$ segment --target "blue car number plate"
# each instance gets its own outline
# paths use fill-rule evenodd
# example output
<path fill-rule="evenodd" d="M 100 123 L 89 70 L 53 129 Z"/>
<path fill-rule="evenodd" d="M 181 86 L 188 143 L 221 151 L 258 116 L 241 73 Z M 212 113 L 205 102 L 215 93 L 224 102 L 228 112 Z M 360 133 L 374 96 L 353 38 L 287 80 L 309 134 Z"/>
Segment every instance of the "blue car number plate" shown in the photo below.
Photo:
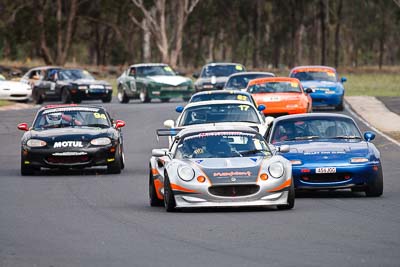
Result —
<path fill-rule="evenodd" d="M 95 94 L 103 93 L 106 91 L 103 89 L 90 89 L 89 92 Z"/>
<path fill-rule="evenodd" d="M 336 168 L 334 167 L 324 167 L 320 168 L 316 168 L 316 173 L 336 173 Z"/>

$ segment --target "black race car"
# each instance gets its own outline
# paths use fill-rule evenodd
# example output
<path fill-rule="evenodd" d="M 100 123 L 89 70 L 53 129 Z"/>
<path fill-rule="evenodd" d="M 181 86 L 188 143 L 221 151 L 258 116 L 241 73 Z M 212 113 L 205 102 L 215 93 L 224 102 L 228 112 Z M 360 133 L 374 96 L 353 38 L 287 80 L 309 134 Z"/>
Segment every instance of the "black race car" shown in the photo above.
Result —
<path fill-rule="evenodd" d="M 244 72 L 246 71 L 244 66 L 240 64 L 234 63 L 210 63 L 204 66 L 203 66 L 202 70 L 200 74 L 196 73 L 193 74 L 193 78 L 198 78 L 194 84 L 196 92 L 202 91 L 213 90 L 219 90 L 223 88 L 229 76 L 235 73 Z"/>
<path fill-rule="evenodd" d="M 112 101 L 112 86 L 108 82 L 100 80 L 96 80 L 88 71 L 80 69 L 71 69 L 55 68 L 51 68 L 43 69 L 41 73 L 39 73 L 37 80 L 33 85 L 32 92 L 32 98 L 35 103 L 40 104 L 46 100 L 60 100 L 65 104 L 73 102 L 75 103 L 79 103 L 83 100 L 101 100 L 105 103 Z M 27 73 L 25 76 L 30 77 Z"/>
<path fill-rule="evenodd" d="M 18 125 L 18 129 L 26 131 L 21 140 L 21 175 L 32 175 L 35 171 L 39 171 L 41 167 L 48 168 L 57 168 L 61 169 L 72 168 L 79 168 L 95 166 L 107 166 L 108 173 L 120 173 L 124 166 L 123 141 L 121 130 L 125 125 L 125 121 L 111 119 L 108 113 L 104 108 L 97 106 L 69 105 L 54 105 L 41 108 L 37 113 L 32 126 L 30 128 L 27 123 L 22 123 Z"/>

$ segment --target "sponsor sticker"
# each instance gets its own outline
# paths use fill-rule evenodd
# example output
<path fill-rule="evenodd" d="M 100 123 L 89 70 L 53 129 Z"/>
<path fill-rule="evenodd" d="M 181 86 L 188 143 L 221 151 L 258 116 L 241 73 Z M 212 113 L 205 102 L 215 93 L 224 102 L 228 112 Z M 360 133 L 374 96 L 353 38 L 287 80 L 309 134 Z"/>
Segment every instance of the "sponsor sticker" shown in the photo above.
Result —
<path fill-rule="evenodd" d="M 83 147 L 83 145 L 81 141 L 58 141 L 60 142 L 55 142 L 53 146 L 54 148 L 58 148 L 75 147 Z"/>
<path fill-rule="evenodd" d="M 54 108 L 45 110 L 42 114 L 45 115 L 50 113 L 59 112 L 79 111 L 85 111 L 94 112 L 98 112 L 99 110 L 98 108 L 82 107 L 62 107 L 58 108 Z"/>
<path fill-rule="evenodd" d="M 247 101 L 247 96 L 241 95 L 237 95 L 237 99 L 243 101 Z"/>
<path fill-rule="evenodd" d="M 236 65 L 235 68 L 237 70 L 241 70 L 239 71 L 243 70 L 243 67 L 240 65 Z"/>
<path fill-rule="evenodd" d="M 215 177 L 225 177 L 242 176 L 248 177 L 252 176 L 252 172 L 248 171 L 232 171 L 228 172 L 214 172 L 213 175 Z"/>

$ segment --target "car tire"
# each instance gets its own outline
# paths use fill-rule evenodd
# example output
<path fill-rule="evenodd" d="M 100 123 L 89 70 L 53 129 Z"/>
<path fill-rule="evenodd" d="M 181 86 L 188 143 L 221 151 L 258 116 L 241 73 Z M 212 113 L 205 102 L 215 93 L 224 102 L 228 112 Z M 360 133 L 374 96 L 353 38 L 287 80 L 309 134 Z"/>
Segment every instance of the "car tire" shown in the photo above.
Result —
<path fill-rule="evenodd" d="M 171 212 L 175 211 L 176 205 L 176 204 L 173 192 L 171 188 L 170 182 L 168 177 L 165 174 L 164 185 L 164 205 L 165 209 L 167 212 Z"/>
<path fill-rule="evenodd" d="M 147 90 L 143 89 L 143 91 L 142 89 L 139 95 L 140 101 L 143 103 L 149 103 L 151 100 L 148 95 L 148 94 Z"/>
<path fill-rule="evenodd" d="M 42 104 L 43 102 L 43 97 L 39 94 L 37 90 L 33 90 L 32 99 L 34 104 Z"/>
<path fill-rule="evenodd" d="M 107 166 L 107 172 L 110 174 L 120 174 L 122 169 L 122 167 L 120 149 L 118 148 L 115 154 L 115 158 L 113 162 L 109 163 Z"/>
<path fill-rule="evenodd" d="M 337 106 L 335 108 L 336 111 L 343 111 L 344 109 L 343 99 L 340 104 Z"/>
<path fill-rule="evenodd" d="M 126 94 L 121 85 L 118 86 L 117 98 L 120 104 L 121 103 L 128 103 L 130 99 L 129 98 Z"/>
<path fill-rule="evenodd" d="M 64 88 L 61 93 L 61 102 L 65 104 L 67 104 L 71 103 L 71 97 L 70 93 L 68 89 Z"/>
<path fill-rule="evenodd" d="M 295 195 L 294 182 L 292 179 L 292 182 L 288 192 L 288 204 L 284 205 L 279 205 L 277 206 L 278 210 L 286 210 L 293 209 L 295 202 Z"/>
<path fill-rule="evenodd" d="M 170 98 L 163 98 L 162 97 L 161 102 L 166 103 L 170 101 Z"/>
<path fill-rule="evenodd" d="M 367 184 L 367 186 L 365 190 L 365 193 L 367 197 L 380 197 L 383 193 L 383 174 L 381 166 L 379 166 L 379 173 L 377 179 L 374 180 Z"/>
<path fill-rule="evenodd" d="M 112 95 L 111 94 L 101 99 L 103 103 L 110 103 L 112 99 Z"/>
<path fill-rule="evenodd" d="M 156 188 L 154 184 L 154 178 L 152 174 L 151 167 L 150 165 L 149 168 L 149 200 L 150 206 L 154 207 L 159 206 L 163 206 L 164 203 L 163 200 L 158 199 L 156 191 Z"/>

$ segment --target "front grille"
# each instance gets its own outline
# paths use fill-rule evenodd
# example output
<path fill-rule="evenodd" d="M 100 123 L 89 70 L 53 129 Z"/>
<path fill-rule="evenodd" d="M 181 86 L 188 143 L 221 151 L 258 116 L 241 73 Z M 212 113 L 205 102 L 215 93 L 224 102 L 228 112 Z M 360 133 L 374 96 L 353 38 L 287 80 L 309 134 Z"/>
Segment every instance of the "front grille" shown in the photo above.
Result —
<path fill-rule="evenodd" d="M 88 155 L 83 155 L 79 156 L 50 156 L 47 158 L 47 162 L 49 163 L 56 164 L 70 164 L 81 163 L 85 163 L 90 161 L 90 159 Z"/>
<path fill-rule="evenodd" d="M 14 97 L 25 97 L 28 95 L 26 94 L 12 94 L 9 96 Z"/>
<path fill-rule="evenodd" d="M 315 174 L 303 175 L 301 178 L 303 181 L 308 182 L 322 183 L 331 182 L 339 182 L 348 180 L 352 177 L 350 173 L 330 173 L 326 174 Z"/>
<path fill-rule="evenodd" d="M 259 191 L 259 186 L 257 185 L 219 185 L 217 186 L 211 186 L 209 189 L 209 193 L 213 195 L 227 197 L 237 197 L 251 195 Z"/>

